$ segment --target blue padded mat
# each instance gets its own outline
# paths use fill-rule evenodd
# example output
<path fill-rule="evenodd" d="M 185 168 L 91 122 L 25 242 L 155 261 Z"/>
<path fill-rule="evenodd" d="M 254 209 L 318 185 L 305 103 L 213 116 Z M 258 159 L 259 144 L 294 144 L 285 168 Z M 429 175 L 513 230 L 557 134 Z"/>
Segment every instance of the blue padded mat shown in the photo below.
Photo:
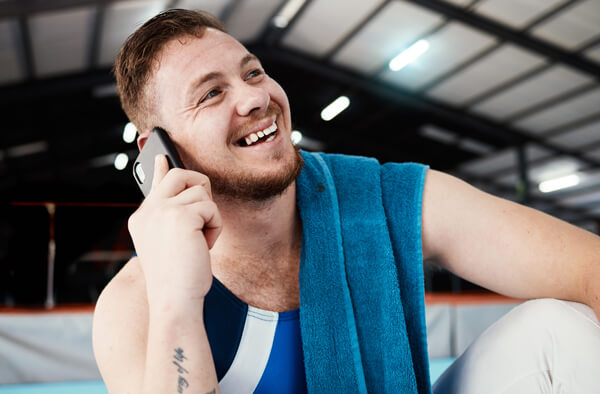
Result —
<path fill-rule="evenodd" d="M 36 384 L 4 385 L 0 385 L 0 394 L 83 394 L 107 394 L 107 391 L 102 381 L 83 381 L 79 382 L 64 382 Z M 430 371 L 432 384 L 437 379 L 454 360 L 453 358 L 443 358 L 439 359 L 430 359 Z"/>

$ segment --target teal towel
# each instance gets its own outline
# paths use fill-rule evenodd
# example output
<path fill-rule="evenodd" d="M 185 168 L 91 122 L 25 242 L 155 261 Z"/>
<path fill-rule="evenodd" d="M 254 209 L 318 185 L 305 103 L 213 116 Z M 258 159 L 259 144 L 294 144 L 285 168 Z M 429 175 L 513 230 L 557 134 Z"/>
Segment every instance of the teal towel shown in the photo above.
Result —
<path fill-rule="evenodd" d="M 303 227 L 302 251 L 300 273 L 300 320 L 307 385 L 310 393 L 430 393 L 425 322 L 421 240 L 421 209 L 423 186 L 427 167 L 419 164 L 388 164 L 381 166 L 375 159 L 302 152 L 305 163 L 297 182 L 297 199 Z"/>

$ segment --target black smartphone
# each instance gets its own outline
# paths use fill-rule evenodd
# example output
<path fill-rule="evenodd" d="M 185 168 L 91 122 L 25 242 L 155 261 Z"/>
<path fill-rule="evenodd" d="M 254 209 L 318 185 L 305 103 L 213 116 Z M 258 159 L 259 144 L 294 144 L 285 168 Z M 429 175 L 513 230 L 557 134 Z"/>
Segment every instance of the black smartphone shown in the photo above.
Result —
<path fill-rule="evenodd" d="M 151 189 L 154 171 L 154 166 L 155 156 L 161 154 L 166 155 L 169 164 L 169 168 L 184 168 L 181 160 L 173 143 L 169 137 L 166 131 L 156 126 L 151 132 L 147 140 L 135 161 L 133 165 L 133 175 L 144 196 L 148 195 Z"/>

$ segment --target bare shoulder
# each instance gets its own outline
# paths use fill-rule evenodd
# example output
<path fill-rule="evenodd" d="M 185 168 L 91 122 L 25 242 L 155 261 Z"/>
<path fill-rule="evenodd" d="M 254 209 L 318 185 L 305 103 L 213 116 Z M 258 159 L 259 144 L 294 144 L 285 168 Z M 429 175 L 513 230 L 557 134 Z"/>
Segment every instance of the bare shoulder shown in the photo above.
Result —
<path fill-rule="evenodd" d="M 110 282 L 102 292 L 97 302 L 94 313 L 93 332 L 93 343 L 95 358 L 103 378 L 110 392 L 126 393 L 132 392 L 143 377 L 143 368 L 145 360 L 148 314 L 145 284 L 142 270 L 137 258 L 132 258 Z M 123 375 L 126 370 L 127 376 Z"/>

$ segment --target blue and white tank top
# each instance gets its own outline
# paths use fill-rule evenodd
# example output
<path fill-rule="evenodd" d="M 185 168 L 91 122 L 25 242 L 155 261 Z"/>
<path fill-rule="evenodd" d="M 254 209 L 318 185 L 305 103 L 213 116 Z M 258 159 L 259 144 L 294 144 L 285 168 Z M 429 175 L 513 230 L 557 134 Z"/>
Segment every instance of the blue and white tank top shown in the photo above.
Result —
<path fill-rule="evenodd" d="M 221 393 L 226 394 L 265 393 L 307 393 L 302 350 L 298 309 L 280 313 L 259 309 L 248 305 L 239 299 L 214 277 L 213 284 L 205 299 L 204 321 L 214 360 Z"/>

